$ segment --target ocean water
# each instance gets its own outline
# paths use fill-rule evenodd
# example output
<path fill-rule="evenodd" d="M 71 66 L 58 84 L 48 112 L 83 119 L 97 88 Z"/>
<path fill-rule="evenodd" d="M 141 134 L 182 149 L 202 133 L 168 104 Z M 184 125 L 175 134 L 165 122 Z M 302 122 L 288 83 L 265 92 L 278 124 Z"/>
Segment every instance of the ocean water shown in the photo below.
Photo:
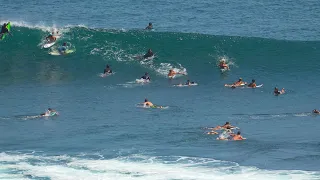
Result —
<path fill-rule="evenodd" d="M 311 114 L 312 109 L 319 108 L 319 69 L 320 47 L 319 14 L 320 2 L 316 1 L 214 1 L 120 1 L 41 1 L 25 2 L 15 0 L 5 3 L 0 15 L 0 22 L 12 21 L 12 35 L 0 42 L 0 179 L 39 179 L 43 180 L 90 179 L 248 179 L 320 179 L 320 170 L 319 116 Z M 62 34 L 54 48 L 65 42 L 72 44 L 76 51 L 65 56 L 52 56 L 47 53 L 51 50 L 41 48 L 43 40 L 54 27 Z M 240 128 L 242 135 L 247 139 L 243 141 L 217 141 L 217 135 L 207 135 L 205 128 L 222 125 L 227 121 Z M 244 88 L 229 89 L 223 85 L 235 82 L 240 77 L 249 82 L 253 79 L 263 87 L 254 89 Z M 169 107 L 165 109 L 140 108 L 137 104 L 143 102 L 146 97 L 155 104 Z M 150 47 L 156 54 L 153 60 L 139 61 L 134 57 L 144 54 Z M 230 64 L 230 71 L 221 74 L 216 63 L 225 58 Z M 166 76 L 170 68 L 187 72 L 186 76 L 178 76 L 171 80 Z M 56 109 L 60 115 L 52 117 L 37 117 L 49 107 Z M 139 84 L 134 81 L 140 78 L 146 71 L 151 75 L 151 83 Z M 110 64 L 115 73 L 106 77 L 100 77 L 106 64 Z M 183 87 L 173 86 L 189 79 L 196 82 L 199 86 Z M 286 88 L 286 94 L 273 96 L 273 87 Z M 151 31 L 142 30 L 149 22 L 153 22 L 155 30 Z"/>

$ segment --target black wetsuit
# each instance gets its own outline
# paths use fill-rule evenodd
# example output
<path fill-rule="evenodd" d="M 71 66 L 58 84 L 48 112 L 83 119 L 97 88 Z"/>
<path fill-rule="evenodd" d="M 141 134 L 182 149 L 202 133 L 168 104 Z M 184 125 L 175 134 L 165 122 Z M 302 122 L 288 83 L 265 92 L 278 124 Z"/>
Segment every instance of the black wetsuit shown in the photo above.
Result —
<path fill-rule="evenodd" d="M 151 80 L 149 76 L 147 75 L 145 75 L 140 78 L 147 80 Z"/>
<path fill-rule="evenodd" d="M 154 55 L 153 52 L 149 52 L 147 53 L 142 57 L 147 58 L 152 57 Z"/>
<path fill-rule="evenodd" d="M 2 25 L 1 32 L 2 33 L 7 33 L 8 31 L 7 26 L 6 28 L 7 25 L 3 26 Z"/>
<path fill-rule="evenodd" d="M 110 68 L 106 68 L 105 70 L 104 68 L 104 74 L 108 73 L 112 73 L 112 70 Z"/>

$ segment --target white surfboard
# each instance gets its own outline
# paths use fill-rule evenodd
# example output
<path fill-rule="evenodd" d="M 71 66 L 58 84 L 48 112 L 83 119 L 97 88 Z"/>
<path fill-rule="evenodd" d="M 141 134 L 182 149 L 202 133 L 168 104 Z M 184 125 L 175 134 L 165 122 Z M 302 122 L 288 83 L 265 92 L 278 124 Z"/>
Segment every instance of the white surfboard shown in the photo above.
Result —
<path fill-rule="evenodd" d="M 64 55 L 69 54 L 74 52 L 76 50 L 66 50 L 66 53 L 65 54 L 61 54 L 58 50 L 52 50 L 54 51 L 50 51 L 49 54 L 52 55 L 56 55 L 56 56 L 60 55 Z"/>
<path fill-rule="evenodd" d="M 43 45 L 43 48 L 49 48 L 53 46 L 56 42 L 56 41 L 52 42 L 46 43 Z"/>

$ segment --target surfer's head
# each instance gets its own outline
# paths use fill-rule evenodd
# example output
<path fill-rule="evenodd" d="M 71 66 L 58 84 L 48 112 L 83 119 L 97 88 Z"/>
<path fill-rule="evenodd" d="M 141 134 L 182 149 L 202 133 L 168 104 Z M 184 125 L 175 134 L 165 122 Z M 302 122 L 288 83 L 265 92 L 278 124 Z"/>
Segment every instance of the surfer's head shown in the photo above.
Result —
<path fill-rule="evenodd" d="M 106 68 L 110 68 L 110 66 L 108 65 L 106 65 Z"/>
<path fill-rule="evenodd" d="M 242 133 L 239 131 L 238 130 L 237 135 L 240 135 Z"/>
<path fill-rule="evenodd" d="M 148 72 L 146 72 L 145 75 L 148 75 Z"/>
<path fill-rule="evenodd" d="M 152 26 L 152 24 L 153 23 L 149 22 L 149 26 Z"/>
<path fill-rule="evenodd" d="M 6 26 L 6 23 L 4 23 L 3 26 Z"/>
<path fill-rule="evenodd" d="M 256 80 L 252 79 L 252 83 L 256 82 L 254 81 Z"/>
<path fill-rule="evenodd" d="M 229 125 L 231 123 L 227 122 L 226 121 L 225 125 Z"/>
<path fill-rule="evenodd" d="M 66 46 L 68 44 L 65 42 L 64 41 L 63 46 Z"/>
<path fill-rule="evenodd" d="M 47 109 L 50 111 L 53 109 L 49 108 Z"/>
<path fill-rule="evenodd" d="M 238 82 L 239 80 L 239 82 L 242 81 L 242 78 L 239 78 Z"/>
<path fill-rule="evenodd" d="M 145 99 L 145 102 L 148 102 L 148 99 Z"/>

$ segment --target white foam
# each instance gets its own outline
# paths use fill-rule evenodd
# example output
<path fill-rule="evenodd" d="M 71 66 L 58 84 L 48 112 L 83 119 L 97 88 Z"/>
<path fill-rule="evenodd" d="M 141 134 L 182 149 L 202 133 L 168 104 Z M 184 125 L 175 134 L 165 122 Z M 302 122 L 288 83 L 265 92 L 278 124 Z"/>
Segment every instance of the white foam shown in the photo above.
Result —
<path fill-rule="evenodd" d="M 182 179 L 186 180 L 197 179 L 203 180 L 222 179 L 242 179 L 249 180 L 257 179 L 261 180 L 266 179 L 320 179 L 320 172 L 311 172 L 295 170 L 263 170 L 253 167 L 240 166 L 236 163 L 216 160 L 208 158 L 178 157 L 152 157 L 140 155 L 134 155 L 127 157 L 121 157 L 113 159 L 102 159 L 78 158 L 66 156 L 40 156 L 29 154 L 18 154 L 0 153 L 0 178 L 9 179 L 29 179 L 25 177 L 46 177 L 57 180 L 69 180 L 77 179 L 81 180 L 118 179 L 148 179 L 152 180 L 175 179 Z M 17 172 L 12 173 L 13 170 Z"/>

